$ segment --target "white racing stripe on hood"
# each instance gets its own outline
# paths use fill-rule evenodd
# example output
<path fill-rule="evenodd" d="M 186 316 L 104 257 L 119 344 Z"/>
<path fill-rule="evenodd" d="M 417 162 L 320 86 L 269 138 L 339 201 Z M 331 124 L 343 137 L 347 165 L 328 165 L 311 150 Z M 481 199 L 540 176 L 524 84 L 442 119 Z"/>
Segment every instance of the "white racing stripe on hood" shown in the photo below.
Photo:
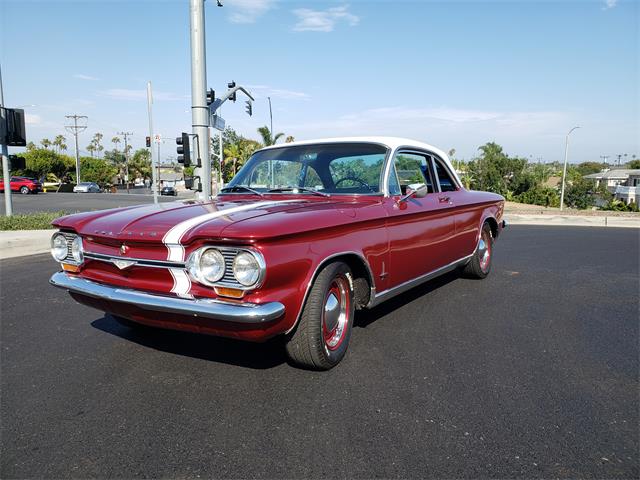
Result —
<path fill-rule="evenodd" d="M 168 250 L 168 255 L 167 260 L 172 261 L 181 262 L 185 261 L 185 250 L 180 242 L 187 232 L 196 227 L 206 222 L 223 216 L 265 207 L 289 203 L 298 202 L 301 200 L 282 200 L 278 201 L 263 201 L 220 210 L 194 217 L 177 224 L 168 231 L 164 236 L 162 240 Z M 174 280 L 174 284 L 171 291 L 179 296 L 185 296 L 190 297 L 191 282 L 186 270 L 173 268 L 170 271 Z"/>

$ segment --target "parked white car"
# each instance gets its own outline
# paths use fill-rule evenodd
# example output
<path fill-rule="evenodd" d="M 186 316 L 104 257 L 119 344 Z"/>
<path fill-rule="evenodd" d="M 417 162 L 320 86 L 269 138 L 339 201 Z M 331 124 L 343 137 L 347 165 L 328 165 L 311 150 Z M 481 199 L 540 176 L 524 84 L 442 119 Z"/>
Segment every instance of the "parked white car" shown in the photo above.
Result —
<path fill-rule="evenodd" d="M 99 186 L 96 183 L 92 182 L 82 182 L 75 186 L 74 185 L 73 192 L 76 193 L 99 193 L 101 190 Z"/>

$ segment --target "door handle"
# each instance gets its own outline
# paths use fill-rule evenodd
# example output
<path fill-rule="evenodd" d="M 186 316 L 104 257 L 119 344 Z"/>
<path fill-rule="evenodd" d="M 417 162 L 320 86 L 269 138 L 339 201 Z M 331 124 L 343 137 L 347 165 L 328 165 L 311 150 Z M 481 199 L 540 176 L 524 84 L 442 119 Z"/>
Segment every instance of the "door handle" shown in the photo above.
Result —
<path fill-rule="evenodd" d="M 452 204 L 451 200 L 450 202 L 450 197 L 446 196 L 444 197 L 439 197 L 439 203 L 447 203 Z"/>

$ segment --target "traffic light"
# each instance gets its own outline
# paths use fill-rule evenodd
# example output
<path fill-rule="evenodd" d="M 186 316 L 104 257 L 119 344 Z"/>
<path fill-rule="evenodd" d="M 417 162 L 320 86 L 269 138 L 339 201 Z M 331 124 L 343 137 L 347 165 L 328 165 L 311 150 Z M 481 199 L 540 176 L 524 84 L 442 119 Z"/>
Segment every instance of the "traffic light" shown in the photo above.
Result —
<path fill-rule="evenodd" d="M 149 148 L 151 147 L 151 138 L 150 136 L 146 136 L 146 147 Z"/>
<path fill-rule="evenodd" d="M 176 137 L 177 150 L 178 156 L 177 161 L 187 167 L 191 165 L 190 150 L 190 143 L 189 134 L 183 132 L 180 137 Z"/>
<path fill-rule="evenodd" d="M 246 113 L 250 116 L 252 116 L 252 104 L 251 100 L 247 100 L 246 103 Z"/>
<path fill-rule="evenodd" d="M 5 112 L 5 118 L 0 127 L 0 143 L 10 146 L 22 147 L 26 147 L 25 120 L 24 109 L 13 109 L 1 107 Z"/>
<path fill-rule="evenodd" d="M 233 82 L 228 83 L 228 88 L 231 89 L 235 88 L 236 86 L 236 85 L 235 81 L 231 81 Z M 229 98 L 230 101 L 231 99 L 234 103 L 236 100 L 236 92 L 234 92 Z"/>
<path fill-rule="evenodd" d="M 211 105 L 215 100 L 215 92 L 213 89 L 209 89 L 207 92 L 207 106 Z"/>

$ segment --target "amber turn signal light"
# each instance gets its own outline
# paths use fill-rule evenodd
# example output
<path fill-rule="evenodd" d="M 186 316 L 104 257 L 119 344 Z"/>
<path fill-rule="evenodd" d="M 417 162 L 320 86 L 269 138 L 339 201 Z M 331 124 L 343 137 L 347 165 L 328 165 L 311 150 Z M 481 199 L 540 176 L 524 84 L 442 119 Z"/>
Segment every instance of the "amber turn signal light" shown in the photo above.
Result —
<path fill-rule="evenodd" d="M 80 271 L 80 267 L 81 266 L 63 263 L 61 264 L 64 271 L 66 271 L 76 273 Z"/>
<path fill-rule="evenodd" d="M 223 287 L 214 287 L 215 292 L 220 296 L 223 296 L 233 298 L 242 298 L 244 295 L 244 291 L 239 289 Z"/>

